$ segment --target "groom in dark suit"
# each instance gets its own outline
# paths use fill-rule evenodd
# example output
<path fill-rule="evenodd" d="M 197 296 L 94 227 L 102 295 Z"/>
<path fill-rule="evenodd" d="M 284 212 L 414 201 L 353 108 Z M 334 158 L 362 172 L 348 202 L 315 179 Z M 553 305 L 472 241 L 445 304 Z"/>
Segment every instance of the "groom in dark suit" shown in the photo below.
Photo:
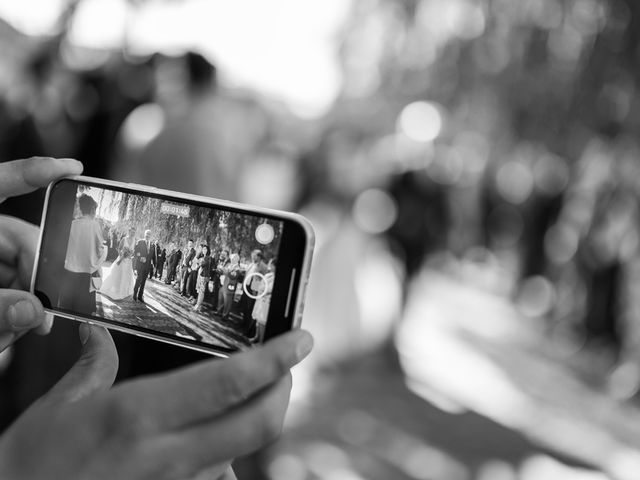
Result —
<path fill-rule="evenodd" d="M 152 264 L 150 254 L 151 256 L 151 244 L 150 240 L 151 234 L 151 230 L 146 230 L 144 234 L 144 239 L 139 240 L 134 247 L 134 269 L 136 270 L 137 274 L 136 280 L 134 286 L 133 299 L 144 303 L 143 297 L 146 281 Z"/>
<path fill-rule="evenodd" d="M 148 251 L 148 278 L 153 278 L 154 274 L 157 264 L 157 255 L 158 257 L 157 247 L 155 242 L 151 242 Z"/>

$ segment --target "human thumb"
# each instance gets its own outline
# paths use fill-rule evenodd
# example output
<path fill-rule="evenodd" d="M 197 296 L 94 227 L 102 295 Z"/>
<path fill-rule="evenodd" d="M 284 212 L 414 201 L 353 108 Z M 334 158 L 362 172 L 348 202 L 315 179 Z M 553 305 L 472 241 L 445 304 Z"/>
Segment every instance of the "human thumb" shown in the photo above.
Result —
<path fill-rule="evenodd" d="M 23 334 L 29 330 L 41 327 L 45 323 L 46 315 L 41 303 L 38 298 L 25 291 L 8 289 L 0 289 L 0 352 L 7 347 Z"/>
<path fill-rule="evenodd" d="M 43 401 L 56 403 L 67 402 L 72 402 L 97 392 L 108 390 L 114 382 L 118 368 L 118 355 L 113 341 L 108 331 L 104 328 L 82 323 L 79 328 L 79 334 L 82 347 L 81 354 L 78 360 L 59 382 L 43 397 Z"/>

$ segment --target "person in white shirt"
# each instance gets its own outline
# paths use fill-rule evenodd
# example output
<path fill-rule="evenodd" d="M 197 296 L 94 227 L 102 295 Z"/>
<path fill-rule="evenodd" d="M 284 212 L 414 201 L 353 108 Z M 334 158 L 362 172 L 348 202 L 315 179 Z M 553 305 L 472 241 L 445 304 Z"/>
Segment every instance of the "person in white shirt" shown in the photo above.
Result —
<path fill-rule="evenodd" d="M 78 199 L 81 216 L 72 221 L 65 259 L 65 281 L 60 295 L 58 307 L 90 315 L 96 311 L 96 294 L 92 279 L 92 275 L 99 277 L 101 264 L 105 261 L 108 250 L 105 243 L 101 226 L 95 217 L 98 203 L 90 196 L 83 193 Z"/>
<path fill-rule="evenodd" d="M 269 260 L 266 266 L 267 273 L 264 276 L 262 281 L 262 292 L 256 301 L 252 312 L 252 316 L 256 323 L 256 332 L 254 337 L 249 340 L 252 342 L 262 342 L 264 338 L 268 313 L 272 294 L 276 268 L 276 262 L 275 257 Z"/>
<path fill-rule="evenodd" d="M 252 314 L 256 300 L 255 296 L 261 285 L 261 277 L 267 270 L 267 266 L 264 260 L 262 250 L 256 249 L 251 252 L 251 261 L 245 273 L 245 281 L 243 284 L 243 293 L 240 301 L 243 317 L 243 323 L 244 333 L 249 336 L 253 336 L 255 332 L 254 320 Z"/>

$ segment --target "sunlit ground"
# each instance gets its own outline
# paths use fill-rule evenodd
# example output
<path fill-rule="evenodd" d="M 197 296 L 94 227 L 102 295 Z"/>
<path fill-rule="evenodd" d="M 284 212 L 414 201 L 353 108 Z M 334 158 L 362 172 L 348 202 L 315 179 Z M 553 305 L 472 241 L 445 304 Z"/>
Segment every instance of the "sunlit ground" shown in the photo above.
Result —
<path fill-rule="evenodd" d="M 525 318 L 504 298 L 471 284 L 466 284 L 459 270 L 448 274 L 433 271 L 424 273 L 414 286 L 403 326 L 397 335 L 397 344 L 408 383 L 415 392 L 443 408 L 463 408 L 477 412 L 501 424 L 520 431 L 536 442 L 557 452 L 602 469 L 618 480 L 637 478 L 640 465 L 640 413 L 636 408 L 613 400 L 603 392 L 588 385 L 567 364 L 564 352 L 571 349 L 571 345 L 558 345 L 559 339 L 548 340 L 539 321 Z"/>
<path fill-rule="evenodd" d="M 600 384 L 593 383 L 575 368 L 576 355 L 586 355 L 568 338 L 550 338 L 545 332 L 544 319 L 524 317 L 503 292 L 510 275 L 496 265 L 453 261 L 425 270 L 411 287 L 406 313 L 395 338 L 400 364 L 397 368 L 388 353 L 378 351 L 322 369 L 312 379 L 302 370 L 296 371 L 295 380 L 307 385 L 306 395 L 296 397 L 284 439 L 273 449 L 267 462 L 270 479 L 366 479 L 511 480 L 632 480 L 640 469 L 640 414 L 632 404 L 614 400 Z"/>

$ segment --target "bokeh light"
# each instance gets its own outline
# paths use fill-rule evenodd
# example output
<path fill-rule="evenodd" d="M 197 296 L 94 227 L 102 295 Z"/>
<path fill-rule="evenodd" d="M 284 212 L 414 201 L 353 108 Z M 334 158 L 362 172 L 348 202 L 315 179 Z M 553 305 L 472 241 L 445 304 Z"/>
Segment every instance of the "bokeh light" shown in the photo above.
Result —
<path fill-rule="evenodd" d="M 404 107 L 398 119 L 398 126 L 401 132 L 411 139 L 418 142 L 430 142 L 436 139 L 441 133 L 443 126 L 443 119 L 439 109 L 435 104 L 423 101 L 414 102 Z"/>
<path fill-rule="evenodd" d="M 383 190 L 379 189 L 370 189 L 362 192 L 356 199 L 353 208 L 353 215 L 355 223 L 366 232 L 374 234 L 378 234 L 383 232 L 390 228 L 396 220 L 397 216 L 397 206 L 395 200 L 387 193 Z"/>
<path fill-rule="evenodd" d="M 541 317 L 549 313 L 555 302 L 555 292 L 552 284 L 545 278 L 541 276 L 538 276 L 526 279 L 522 283 L 521 289 L 518 296 L 517 303 L 519 310 L 525 315 L 531 317 Z"/>
<path fill-rule="evenodd" d="M 122 137 L 124 145 L 131 149 L 136 150 L 140 149 L 146 145 L 158 135 L 162 129 L 165 123 L 165 115 L 163 109 L 157 104 L 152 103 L 139 106 L 132 112 L 125 121 L 122 128 Z"/>
<path fill-rule="evenodd" d="M 509 161 L 499 168 L 496 179 L 498 190 L 504 199 L 514 204 L 520 204 L 526 201 L 530 196 L 533 190 L 534 180 L 531 170 L 525 165 L 519 162 Z"/>

